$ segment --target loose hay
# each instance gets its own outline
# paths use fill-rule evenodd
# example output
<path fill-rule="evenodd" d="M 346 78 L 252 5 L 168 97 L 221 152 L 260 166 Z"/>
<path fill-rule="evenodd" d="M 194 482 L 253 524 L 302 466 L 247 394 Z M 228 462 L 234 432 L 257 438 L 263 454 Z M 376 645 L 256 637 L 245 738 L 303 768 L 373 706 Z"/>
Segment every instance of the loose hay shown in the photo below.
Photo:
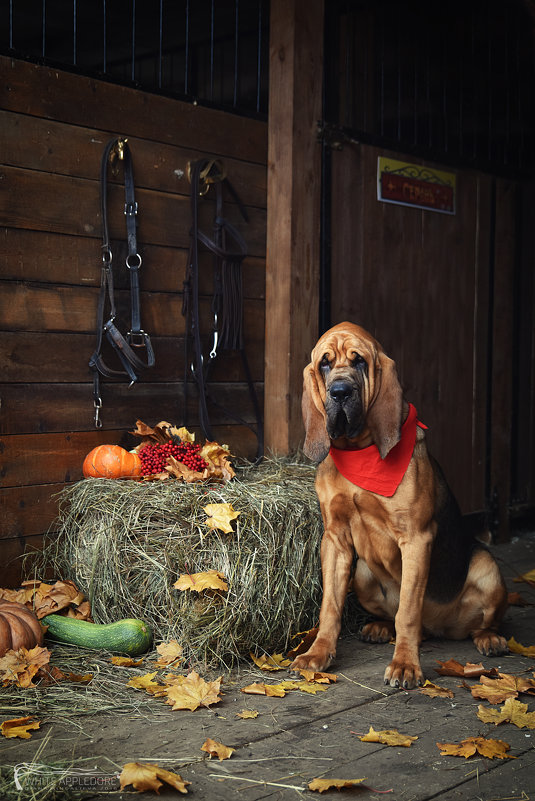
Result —
<path fill-rule="evenodd" d="M 293 633 L 312 627 L 317 621 L 321 592 L 320 546 L 322 523 L 314 487 L 314 467 L 296 460 L 275 460 L 238 469 L 237 477 L 225 485 L 186 484 L 172 480 L 159 483 L 88 479 L 67 488 L 61 493 L 58 536 L 47 545 L 36 566 L 36 575 L 52 572 L 55 578 L 71 579 L 89 596 L 95 621 L 105 624 L 127 616 L 146 620 L 154 630 L 156 643 L 175 637 L 181 643 L 189 665 L 232 668 L 251 651 L 285 650 Z M 195 573 L 213 569 L 223 572 L 229 585 L 228 593 L 212 596 L 175 590 L 172 585 L 181 573 Z M 229 535 L 207 529 L 203 521 L 207 518 L 202 508 L 209 503 L 229 503 L 241 513 L 236 522 L 236 533 Z"/>

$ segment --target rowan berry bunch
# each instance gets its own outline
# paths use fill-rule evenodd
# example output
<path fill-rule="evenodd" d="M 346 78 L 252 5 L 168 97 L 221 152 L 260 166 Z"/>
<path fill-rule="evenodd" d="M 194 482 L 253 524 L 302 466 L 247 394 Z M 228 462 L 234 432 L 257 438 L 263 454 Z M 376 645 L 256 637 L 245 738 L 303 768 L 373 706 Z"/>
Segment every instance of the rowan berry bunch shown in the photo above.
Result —
<path fill-rule="evenodd" d="M 190 442 L 182 443 L 177 443 L 170 440 L 164 444 L 149 443 L 142 448 L 138 454 L 141 460 L 142 466 L 141 475 L 150 475 L 159 473 L 164 471 L 167 463 L 167 458 L 172 457 L 182 463 L 191 470 L 195 472 L 201 472 L 207 468 L 208 464 L 199 454 L 202 445 Z"/>

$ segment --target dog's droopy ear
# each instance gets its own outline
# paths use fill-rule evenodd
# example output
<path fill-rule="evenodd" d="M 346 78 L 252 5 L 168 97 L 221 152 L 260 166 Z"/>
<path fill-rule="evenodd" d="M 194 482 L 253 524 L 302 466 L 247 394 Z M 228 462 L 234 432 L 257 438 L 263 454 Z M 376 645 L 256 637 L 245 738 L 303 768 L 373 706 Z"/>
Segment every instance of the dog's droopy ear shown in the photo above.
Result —
<path fill-rule="evenodd" d="M 306 435 L 303 449 L 305 454 L 316 463 L 323 461 L 329 452 L 330 442 L 326 428 L 326 416 L 324 403 L 320 395 L 316 373 L 313 365 L 309 364 L 304 370 L 303 378 L 302 412 Z"/>
<path fill-rule="evenodd" d="M 375 378 L 378 385 L 378 391 L 368 412 L 367 422 L 375 443 L 379 450 L 382 460 L 386 457 L 390 450 L 399 442 L 401 435 L 402 414 L 403 404 L 402 389 L 398 379 L 395 363 L 381 351 L 377 357 L 375 369 Z"/>

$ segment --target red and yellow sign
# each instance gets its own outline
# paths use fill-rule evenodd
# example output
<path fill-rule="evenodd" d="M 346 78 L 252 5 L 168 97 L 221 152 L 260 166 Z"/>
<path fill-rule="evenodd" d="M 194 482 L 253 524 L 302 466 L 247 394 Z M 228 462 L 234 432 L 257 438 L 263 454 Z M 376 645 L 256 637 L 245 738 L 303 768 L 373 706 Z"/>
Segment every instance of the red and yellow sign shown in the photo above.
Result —
<path fill-rule="evenodd" d="M 378 200 L 385 202 L 409 206 L 451 214 L 455 214 L 456 185 L 456 174 L 383 157 L 378 157 L 378 163 L 377 184 Z"/>

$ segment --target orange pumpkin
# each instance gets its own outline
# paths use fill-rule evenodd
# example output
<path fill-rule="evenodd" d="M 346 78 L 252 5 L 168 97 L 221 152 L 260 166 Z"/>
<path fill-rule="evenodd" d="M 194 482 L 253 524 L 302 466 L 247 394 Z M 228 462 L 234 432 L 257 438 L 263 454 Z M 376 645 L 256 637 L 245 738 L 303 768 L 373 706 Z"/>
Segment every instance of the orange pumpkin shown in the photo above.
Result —
<path fill-rule="evenodd" d="M 34 612 L 20 603 L 7 601 L 0 599 L 0 658 L 10 649 L 17 650 L 22 647 L 30 649 L 43 643 L 43 630 Z"/>
<path fill-rule="evenodd" d="M 135 479 L 140 477 L 142 466 L 141 460 L 137 453 L 130 452 L 117 445 L 101 445 L 93 449 L 86 457 L 83 463 L 83 473 L 84 477 L 124 478 Z"/>

